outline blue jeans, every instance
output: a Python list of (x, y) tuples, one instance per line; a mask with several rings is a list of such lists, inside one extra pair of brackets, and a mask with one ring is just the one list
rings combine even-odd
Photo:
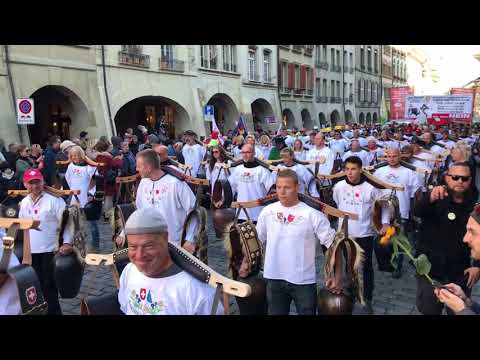
[(290, 283), (284, 280), (277, 280), (267, 279), (267, 298), (269, 315), (289, 315), (291, 302), (294, 301), (298, 315), (315, 315), (317, 306), (317, 297), (316, 284), (299, 285)]
[(91, 235), (91, 243), (92, 247), (99, 249), (100, 245), (100, 240), (99, 231), (97, 223), (97, 221), (87, 221), (88, 225), (90, 229)]

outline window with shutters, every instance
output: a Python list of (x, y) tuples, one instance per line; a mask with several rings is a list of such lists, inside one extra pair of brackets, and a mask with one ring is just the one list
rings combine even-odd
[(271, 83), (272, 82), (271, 75), (271, 51), (269, 50), (264, 50), (263, 57), (263, 74), (264, 78), (263, 81), (267, 83)]
[(231, 45), (222, 45), (223, 65), (223, 70), (226, 71), (232, 71), (231, 68)]
[(209, 61), (208, 52), (208, 45), (202, 45), (201, 44), (200, 49), (201, 67), (208, 68)]
[(217, 45), (201, 45), (200, 48), (201, 67), (212, 69), (217, 69), (217, 60), (218, 62), (217, 54), (218, 56), (217, 49)]
[(285, 62), (281, 62), (281, 82), (283, 89), (289, 88), (288, 87), (288, 78), (287, 63)]
[(298, 90), (301, 88), (300, 85), (300, 67), (299, 65), (295, 65), (295, 89)]
[(160, 70), (164, 70), (182, 72), (184, 71), (184, 61), (177, 60), (174, 56), (174, 45), (161, 45), (161, 56), (159, 60), (159, 66)]
[(248, 55), (248, 79), (251, 81), (259, 81), (259, 78), (257, 72), (257, 67), (256, 62), (257, 64), (256, 58), (257, 54), (256, 48), (250, 47), (249, 46)]
[(365, 50), (363, 45), (361, 45), (360, 52), (360, 65), (362, 70), (366, 69), (365, 68)]
[(236, 45), (230, 45), (230, 59), (231, 71), (233, 72), (237, 72), (237, 50)]
[(293, 63), (289, 63), (288, 66), (288, 73), (289, 71), (288, 78), (288, 88), (290, 89), (294, 89), (295, 85), (295, 66)]

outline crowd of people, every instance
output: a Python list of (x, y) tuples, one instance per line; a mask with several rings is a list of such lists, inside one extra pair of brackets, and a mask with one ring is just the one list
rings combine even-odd
[[(363, 282), (366, 314), (372, 314), (375, 288), (373, 261), (375, 245), (391, 226), (392, 216), (390, 209), (381, 207), (381, 229), (373, 227), (372, 220), (375, 202), (383, 197), (392, 195), (392, 191), (375, 185), (364, 175), (365, 170), (384, 182), (400, 188), (393, 193), (398, 199), (400, 225), (416, 254), (425, 254), (431, 263), (430, 276), (437, 282), (433, 285), (425, 276), (417, 275), (417, 308), (422, 314), (442, 314), (445, 303), (448, 313), (463, 314), (479, 313), (478, 305), (470, 300), (471, 290), (480, 278), (480, 208), (476, 205), (479, 196), (475, 181), (480, 162), (480, 130), (476, 127), (452, 125), (441, 127), (394, 124), (356, 125), (334, 129), (279, 129), (278, 133), (259, 131), (249, 133), (244, 129), (229, 130), (225, 136), (214, 130), (210, 136), (199, 138), (191, 129), (170, 140), (161, 129), (129, 128), (123, 135), (93, 139), (83, 130), (76, 139), (63, 139), (53, 136), (44, 145), (5, 144), (0, 139), (0, 202), (8, 203), (7, 189), (27, 189), (30, 194), (19, 203), (19, 217), (37, 218), (48, 227), (48, 236), (38, 236), (38, 230), (30, 230), (31, 251), (34, 256), (33, 267), (39, 275), (51, 315), (61, 313), (52, 272), (47, 266), (56, 250), (54, 230), (67, 203), (76, 203), (83, 209), (102, 191), (102, 220), (107, 222), (121, 195), (116, 177), (141, 176), (135, 195), (136, 210), (127, 221), (124, 231), (114, 241), (122, 247), (128, 234), (130, 264), (120, 279), (119, 302), (124, 314), (205, 314), (214, 302), (213, 288), (199, 285), (172, 263), (166, 245), (169, 241), (194, 254), (197, 247), (195, 234), (200, 224), (191, 220), (182, 241), (182, 232), (187, 215), (196, 205), (195, 193), (184, 181), (165, 171), (165, 165), (178, 170), (178, 163), (183, 164), (192, 178), (207, 178), (210, 182), (210, 196), (217, 180), (227, 180), (237, 202), (247, 202), (263, 198), (274, 190), (278, 196), (278, 203), (249, 208), (239, 214), (239, 221), (252, 220), (256, 226), (259, 240), (264, 248), (263, 276), (267, 282), (268, 313), (277, 315), (288, 314), (292, 300), (299, 314), (315, 314), (317, 310), (315, 259), (317, 248), (327, 250), (334, 241), (336, 231), (342, 228), (342, 220), (333, 221), (320, 211), (300, 202), (298, 194), (307, 194), (343, 211), (358, 214), (358, 220), (348, 220), (348, 233), (364, 251)], [(62, 200), (45, 195), (44, 186), (80, 190), (80, 195)], [(97, 220), (89, 220), (90, 252), (99, 252), (100, 242)], [(341, 293), (344, 286), (339, 270), (335, 276), (326, 280), (326, 287), (334, 293)], [(404, 259), (401, 255), (396, 258), (392, 278), (402, 277)], [(240, 277), (249, 277), (251, 266), (245, 255), (240, 270)], [(72, 251), (69, 234), (59, 251)], [(19, 312), (19, 308), (8, 304), (0, 313)], [(343, 171), (344, 175), (336, 182), (330, 175)], [(142, 305), (147, 296), (150, 307)]]

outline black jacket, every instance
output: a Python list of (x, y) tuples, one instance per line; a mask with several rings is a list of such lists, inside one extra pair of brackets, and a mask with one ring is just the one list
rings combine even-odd
[(413, 213), (422, 220), (419, 231), (416, 247), (418, 253), (424, 253), (429, 259), (432, 264), (430, 276), (440, 281), (453, 281), (457, 278), (463, 276), (464, 270), (470, 266), (470, 249), (463, 241), (469, 216), (478, 198), (478, 190), (472, 189), (469, 194), (465, 196), (464, 202), (459, 204), (453, 202), (450, 196), (442, 200), (438, 200), (434, 203), (430, 203), (430, 192), (425, 192), (422, 197), (414, 202)]

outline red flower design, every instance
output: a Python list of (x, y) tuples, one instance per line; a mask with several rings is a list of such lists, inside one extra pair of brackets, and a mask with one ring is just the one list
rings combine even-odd
[(357, 197), (360, 197), (360, 194), (359, 193), (355, 193), (356, 198)]
[(291, 223), (295, 218), (295, 216), (291, 214), (289, 214), (287, 218), (288, 222)]

